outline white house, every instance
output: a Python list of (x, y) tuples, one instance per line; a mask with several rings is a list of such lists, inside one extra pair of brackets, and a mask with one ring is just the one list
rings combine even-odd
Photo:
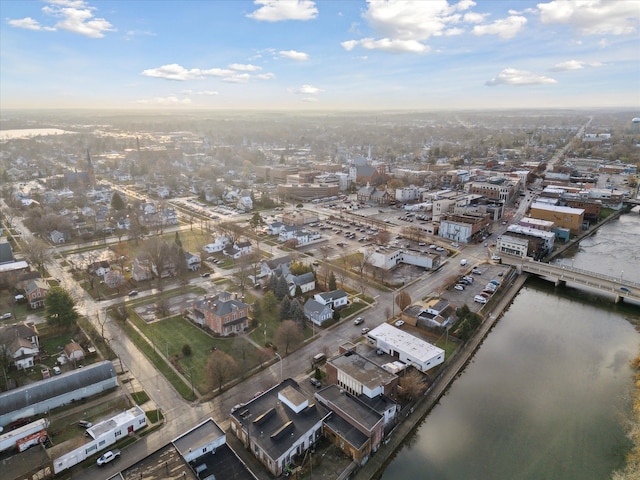
[(287, 275), (286, 279), (289, 286), (289, 295), (293, 297), (296, 293), (298, 286), (303, 294), (315, 289), (316, 283), (315, 276), (313, 272), (308, 272), (300, 275), (295, 275), (291, 274)]
[(330, 292), (324, 292), (313, 295), (315, 300), (323, 305), (329, 305), (334, 309), (348, 305), (348, 296), (346, 292), (342, 289), (338, 289)]
[(185, 259), (187, 266), (188, 269), (192, 271), (196, 271), (200, 269), (201, 264), (201, 260), (199, 256), (196, 255), (189, 252), (185, 252)]
[(203, 247), (204, 251), (209, 254), (223, 251), (226, 246), (229, 245), (230, 241), (228, 237), (224, 236), (221, 236), (216, 238), (215, 242), (208, 244)]
[(37, 329), (35, 325), (24, 323), (8, 326), (0, 330), (0, 349), (8, 352), (12, 359), (12, 363), (20, 370), (33, 367), (35, 363), (34, 359), (39, 353), (39, 339)]
[(65, 355), (69, 361), (74, 362), (80, 361), (85, 358), (85, 354), (83, 349), (79, 343), (75, 342), (70, 342), (69, 344), (65, 345), (64, 350)]

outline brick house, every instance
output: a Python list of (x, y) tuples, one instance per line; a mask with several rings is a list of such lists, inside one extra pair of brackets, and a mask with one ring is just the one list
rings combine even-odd
[(191, 320), (200, 325), (205, 326), (221, 336), (225, 336), (243, 333), (249, 326), (249, 319), (248, 315), (249, 305), (237, 299), (237, 295), (233, 295), (228, 292), (223, 292), (215, 296), (194, 302), (189, 311), (188, 316)]

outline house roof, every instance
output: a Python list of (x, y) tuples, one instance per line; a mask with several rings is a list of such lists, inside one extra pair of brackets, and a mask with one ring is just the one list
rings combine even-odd
[(299, 275), (292, 275), (291, 281), (292, 280), (294, 284), (299, 285), (305, 285), (309, 283), (315, 282), (315, 276), (313, 272), (309, 272)]
[[(307, 436), (311, 429), (330, 414), (323, 406), (310, 402), (308, 397), (295, 380), (289, 378), (245, 404), (231, 414), (238, 421), (245, 426), (252, 438), (271, 459), (278, 459), (302, 438)], [(297, 412), (291, 406), (295, 405)]]
[(230, 293), (226, 292), (223, 292), (210, 298), (206, 298), (195, 302), (194, 307), (199, 310), (204, 311), (208, 310), (220, 317), (228, 314), (235, 310), (242, 310), (248, 308), (247, 304), (234, 298), (232, 298)]
[(84, 351), (82, 347), (76, 342), (72, 342), (66, 345), (65, 344), (64, 350), (66, 355), (69, 356), (73, 353), (77, 351), (84, 353)]
[(0, 394), (0, 416), (14, 412), (38, 403), (94, 384), (117, 376), (113, 364), (108, 360), (85, 367), (68, 372), (15, 389)]
[(336, 385), (329, 385), (315, 394), (321, 403), (329, 408), (334, 407), (340, 411), (342, 415), (346, 415), (355, 423), (370, 431), (382, 420), (383, 416), (379, 413), (375, 411), (356, 397), (347, 392)]
[(304, 311), (306, 315), (318, 314), (322, 313), (325, 309), (332, 310), (328, 305), (321, 304), (315, 300), (310, 298), (305, 302), (304, 307)]
[(378, 386), (388, 384), (395, 380), (396, 375), (385, 370), (381, 367), (355, 352), (348, 351), (338, 356), (330, 359), (329, 362), (339, 370), (343, 372), (361, 384), (372, 390), (376, 389)]
[(14, 325), (8, 326), (0, 329), (0, 343), (8, 343), (15, 338), (21, 338), (29, 340), (33, 337), (38, 335), (37, 327), (28, 325), (24, 323), (20, 323)]
[(347, 294), (344, 290), (340, 289), (339, 289), (329, 292), (323, 292), (319, 294), (318, 295), (324, 300), (328, 302), (334, 301), (337, 299), (342, 298), (347, 296)]
[(48, 283), (44, 280), (40, 278), (36, 278), (28, 281), (25, 287), (25, 292), (28, 294), (36, 289), (49, 290), (49, 287)]
[(182, 456), (190, 452), (201, 448), (207, 444), (225, 437), (225, 434), (221, 428), (210, 418), (209, 418), (184, 434), (174, 440), (173, 443)]
[(0, 264), (3, 263), (10, 263), (14, 261), (14, 258), (11, 246), (8, 242), (0, 242)]

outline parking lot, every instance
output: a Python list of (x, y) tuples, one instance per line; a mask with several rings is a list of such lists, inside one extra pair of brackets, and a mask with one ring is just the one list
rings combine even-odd
[[(457, 306), (461, 306), (465, 304), (472, 310), (477, 311), (485, 304), (480, 301), (473, 300), (478, 296), (482, 296), (488, 302), (504, 286), (505, 280), (508, 280), (510, 267), (506, 265), (490, 263), (486, 263), (477, 267), (477, 270), (473, 268), (461, 269), (460, 274), (442, 295), (453, 304)], [(487, 287), (492, 282), (494, 287)], [(472, 273), (472, 270), (476, 270), (476, 273)], [(466, 282), (463, 277), (467, 277)], [(459, 286), (463, 288), (455, 288)]]

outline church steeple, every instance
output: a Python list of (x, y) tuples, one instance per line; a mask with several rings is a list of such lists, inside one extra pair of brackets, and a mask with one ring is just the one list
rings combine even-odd
[(88, 148), (86, 157), (87, 161), (87, 172), (89, 183), (91, 186), (95, 186), (95, 176), (94, 169), (91, 158), (90, 153)]

